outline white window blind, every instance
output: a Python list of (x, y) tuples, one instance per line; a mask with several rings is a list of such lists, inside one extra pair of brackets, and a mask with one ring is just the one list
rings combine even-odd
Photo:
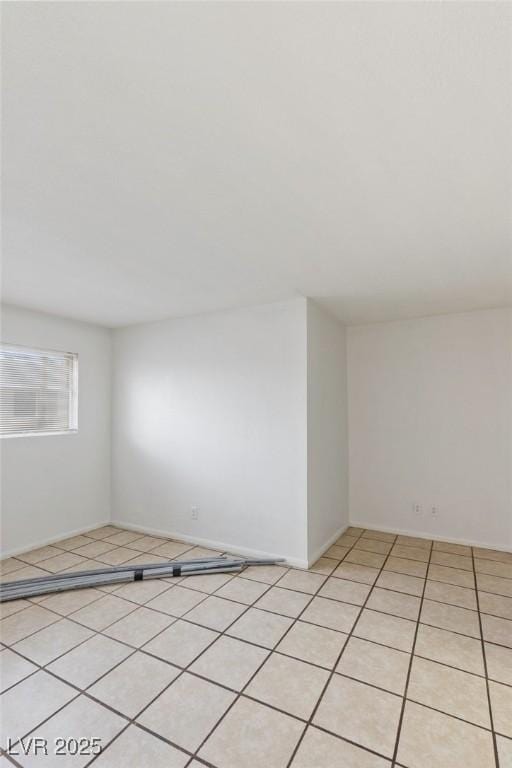
[(60, 433), (77, 430), (77, 387), (78, 359), (77, 354), (33, 349), (25, 347), (2, 344), (0, 348), (0, 435), (7, 436)]

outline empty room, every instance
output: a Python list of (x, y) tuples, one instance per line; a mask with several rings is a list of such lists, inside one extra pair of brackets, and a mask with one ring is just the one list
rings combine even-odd
[(2, 294), (0, 360), (0, 768), (486, 768), (512, 768), (512, 4), (507, 2), (142, 1), (14, 2), (2, 2)]

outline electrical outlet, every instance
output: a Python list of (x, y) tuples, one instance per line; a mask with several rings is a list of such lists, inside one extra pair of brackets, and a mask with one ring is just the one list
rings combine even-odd
[(432, 506), (431, 508), (431, 512), (432, 516), (437, 516), (439, 512), (439, 510), (437, 506)]
[(199, 515), (199, 508), (197, 507), (192, 507), (191, 510), (191, 519), (193, 520), (197, 520)]
[(421, 505), (414, 502), (413, 502), (412, 506), (412, 510), (413, 514), (420, 515), (422, 514), (422, 510)]

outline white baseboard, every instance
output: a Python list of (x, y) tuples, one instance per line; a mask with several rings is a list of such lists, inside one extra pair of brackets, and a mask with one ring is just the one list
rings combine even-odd
[(284, 557), (283, 555), (244, 547), (215, 540), (207, 539), (169, 530), (157, 529), (130, 523), (120, 520), (112, 520), (109, 524), (149, 535), (174, 539), (198, 546), (217, 550), (223, 552), (258, 558), (284, 558), (287, 564), (302, 569), (307, 569), (308, 565), (307, 560), (290, 557)]
[(90, 531), (106, 525), (112, 525), (110, 519), (105, 519), (96, 522), (95, 524), (69, 531), (63, 531), (58, 535), (36, 541), (31, 542), (22, 547), (11, 549), (1, 553), (0, 559), (4, 559), (15, 556), (19, 554), (52, 544), (64, 539), (70, 538), (74, 536), (85, 534)]
[(503, 546), (503, 543), (497, 543), (478, 541), (467, 539), (436, 535), (431, 533), (421, 532), (412, 529), (388, 527), (371, 524), (358, 520), (351, 520), (349, 526), (357, 527), (399, 535), (410, 536), (418, 538), (476, 547), (486, 549), (490, 549), (508, 552), (512, 552), (512, 548)]
[(340, 527), (325, 543), (315, 550), (312, 554), (308, 556), (308, 567), (310, 567), (328, 550), (347, 529), (349, 526), (349, 524)]

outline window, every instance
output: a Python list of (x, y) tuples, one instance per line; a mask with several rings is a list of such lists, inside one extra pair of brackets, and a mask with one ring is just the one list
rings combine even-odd
[(1, 344), (0, 349), (0, 436), (13, 436), (62, 433), (77, 431), (77, 389), (78, 355), (70, 353), (32, 349), (26, 347)]

